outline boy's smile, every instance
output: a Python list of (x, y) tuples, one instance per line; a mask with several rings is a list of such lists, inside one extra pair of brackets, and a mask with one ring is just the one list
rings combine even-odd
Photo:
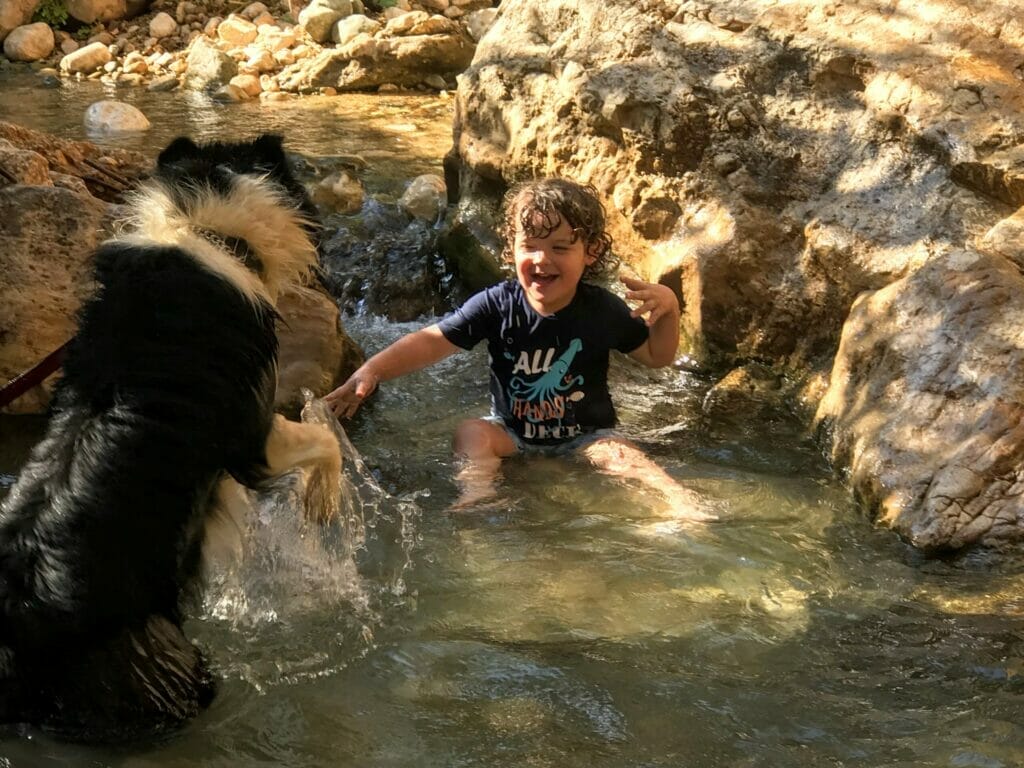
[(585, 240), (574, 231), (563, 217), (560, 224), (545, 237), (533, 236), (518, 229), (514, 243), (514, 258), (516, 275), (530, 306), (542, 315), (550, 315), (566, 307), (574, 298), (577, 286), (586, 267), (594, 261), (593, 257), (587, 255)]

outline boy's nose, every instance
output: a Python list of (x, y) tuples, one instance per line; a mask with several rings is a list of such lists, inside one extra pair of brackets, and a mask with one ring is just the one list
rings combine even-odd
[(549, 256), (547, 249), (541, 248), (537, 248), (530, 252), (529, 256), (531, 260), (535, 262), (539, 262), (547, 260)]

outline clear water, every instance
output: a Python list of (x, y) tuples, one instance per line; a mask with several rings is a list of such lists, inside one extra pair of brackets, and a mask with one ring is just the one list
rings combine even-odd
[[(703, 418), (699, 409), (709, 382), (672, 370), (651, 372), (620, 360), (611, 373), (623, 425), (671, 474), (716, 505), (722, 520), (701, 529), (678, 531), (659, 524), (657, 505), (637, 488), (616, 483), (569, 459), (521, 458), (506, 462), (499, 503), (491, 509), (454, 513), (449, 438), (457, 421), (486, 410), (485, 353), (479, 349), (384, 386), (348, 429), (366, 464), (365, 473), (348, 471), (360, 508), (349, 511), (348, 524), (319, 538), (302, 537), (284, 493), (262, 499), (243, 564), (216, 579), (189, 633), (208, 649), (224, 684), (211, 709), (164, 742), (100, 749), (64, 744), (38, 732), (0, 734), (0, 753), (10, 766), (286, 766), (402, 767), (413, 766), (720, 766), (732, 768), (847, 766), (1018, 766), (1024, 764), (1024, 592), (1018, 563), (975, 556), (952, 562), (923, 560), (886, 532), (873, 529), (823, 462), (811, 441), (792, 423)], [(0, 487), (15, 471), (39, 421), (0, 421)], [(348, 319), (347, 328), (371, 353), (414, 327), (367, 317)], [(333, 113), (295, 109), (290, 144), (303, 151), (302, 135), (332, 136)], [(310, 153), (351, 152), (338, 133), (338, 146), (310, 141)], [(252, 125), (248, 105), (218, 119)], [(443, 154), (448, 125), (428, 124)]]

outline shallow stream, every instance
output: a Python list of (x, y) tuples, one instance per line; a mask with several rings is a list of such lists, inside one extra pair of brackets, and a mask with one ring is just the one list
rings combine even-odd
[[(211, 709), (165, 742), (99, 749), (61, 743), (38, 731), (0, 734), (0, 767), (111, 766), (138, 768), (177, 766), (393, 767), (432, 766), (673, 767), (941, 766), (998, 768), (1024, 765), (1024, 580), (1016, 563), (977, 556), (950, 562), (925, 560), (867, 521), (801, 429), (785, 420), (753, 423), (743, 417), (707, 419), (700, 408), (710, 382), (672, 369), (654, 372), (617, 360), (610, 375), (624, 429), (681, 482), (701, 493), (722, 520), (689, 530), (665, 523), (655, 499), (567, 459), (512, 459), (505, 468), (499, 504), (454, 514), (449, 441), (455, 423), (486, 408), (486, 356), (481, 348), (385, 386), (348, 429), (366, 464), (366, 473), (348, 472), (361, 507), (320, 542), (301, 537), (284, 496), (262, 499), (244, 563), (216, 580), (188, 632), (207, 649), (224, 683)], [(268, 128), (284, 132), (290, 148), (312, 158), (359, 154), (369, 162), (367, 187), (392, 196), (417, 173), (440, 171), (440, 158), (450, 145), (450, 102), (432, 96), (345, 97), (223, 107), (187, 95), (117, 91), (144, 110), (156, 127), (148, 137), (120, 144), (154, 152), (174, 134), (229, 138)], [(81, 111), (105, 92), (93, 83), (47, 91), (24, 78), (0, 81), (0, 117), (79, 139)], [(8, 486), (40, 421), (0, 419), (0, 494)], [(415, 327), (359, 316), (345, 326), (370, 354)]]

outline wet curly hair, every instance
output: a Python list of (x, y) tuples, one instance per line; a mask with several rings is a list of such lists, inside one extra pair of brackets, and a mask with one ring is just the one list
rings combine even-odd
[(610, 258), (612, 239), (605, 230), (606, 222), (605, 210), (593, 186), (579, 184), (562, 178), (546, 178), (522, 182), (515, 185), (505, 194), (499, 231), (504, 241), (502, 257), (507, 262), (514, 262), (514, 246), (516, 233), (521, 231), (531, 237), (546, 237), (566, 221), (573, 230), (573, 243), (582, 238), (588, 255), (594, 258), (594, 262), (586, 267), (583, 277), (592, 277), (606, 271)]

